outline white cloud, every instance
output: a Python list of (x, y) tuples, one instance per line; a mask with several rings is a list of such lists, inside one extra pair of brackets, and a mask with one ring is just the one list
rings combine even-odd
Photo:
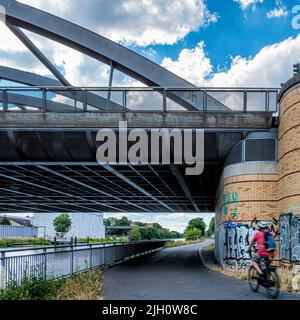
[(152, 44), (173, 44), (184, 37), (189, 33), (216, 21), (218, 16), (209, 12), (204, 0), (166, 0), (162, 1), (152, 0), (116, 0), (112, 1), (100, 0), (20, 0), (20, 2), (34, 6), (52, 13), (72, 21), (111, 39), (123, 43), (144, 46)]
[(164, 58), (161, 65), (165, 68), (171, 71), (181, 77), (191, 82), (200, 86), (204, 84), (206, 78), (212, 71), (212, 66), (209, 58), (206, 57), (204, 50), (204, 42), (199, 42), (194, 49), (183, 49), (180, 53), (177, 60), (175, 61), (168, 57)]
[(191, 50), (183, 49), (176, 62), (166, 57), (162, 64), (171, 71), (191, 82), (198, 86), (216, 86), (227, 87), (240, 86), (257, 87), (262, 86), (279, 87), (280, 83), (284, 82), (290, 78), (292, 74), (291, 72), (292, 64), (299, 60), (300, 44), (300, 35), (295, 38), (289, 38), (279, 43), (267, 46), (263, 48), (253, 57), (248, 58), (237, 56), (232, 58), (231, 66), (226, 71), (220, 72), (210, 72), (213, 68), (209, 59), (204, 52), (204, 47), (201, 41), (196, 48)]
[(264, 0), (235, 0), (233, 1), (239, 3), (240, 6), (243, 10), (248, 8), (250, 6), (254, 6), (259, 3), (263, 3)]
[(267, 13), (267, 18), (271, 19), (274, 18), (286, 17), (288, 14), (288, 12), (286, 8), (284, 7), (278, 7), (273, 9), (268, 12)]

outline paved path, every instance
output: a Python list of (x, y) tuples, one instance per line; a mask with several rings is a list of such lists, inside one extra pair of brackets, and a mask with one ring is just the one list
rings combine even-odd
[[(252, 293), (247, 282), (237, 280), (209, 270), (203, 265), (199, 256), (199, 248), (208, 244), (209, 240), (202, 242), (204, 243), (165, 249), (155, 253), (126, 262), (108, 269), (104, 274), (104, 293), (107, 300), (170, 300), (174, 299), (191, 300), (231, 299), (242, 300), (257, 300), (268, 299), (265, 292), (264, 288), (260, 288), (260, 293)], [(296, 299), (300, 300), (299, 296), (282, 292), (280, 299)]]

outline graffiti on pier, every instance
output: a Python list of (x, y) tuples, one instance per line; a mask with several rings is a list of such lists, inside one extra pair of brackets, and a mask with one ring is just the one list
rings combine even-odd
[(233, 192), (231, 193), (227, 191), (228, 192), (224, 192), (223, 197), (223, 213), (226, 220), (233, 221), (237, 219), (238, 217), (238, 194), (237, 192)]
[(246, 251), (254, 234), (256, 231), (251, 225), (231, 222), (224, 222), (224, 224), (219, 227), (216, 233), (217, 252), (216, 253), (220, 264), (225, 268), (233, 270), (244, 270), (250, 267), (250, 255)]
[(291, 214), (282, 214), (280, 217), (280, 259), (285, 260), (292, 262), (300, 262), (300, 217), (290, 213)]
[(249, 260), (241, 261), (229, 260), (225, 260), (224, 263), (224, 268), (229, 270), (240, 271), (244, 271), (250, 268), (251, 264), (251, 261)]

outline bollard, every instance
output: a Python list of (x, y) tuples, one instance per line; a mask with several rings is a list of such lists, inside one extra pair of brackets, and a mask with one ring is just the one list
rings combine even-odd
[(6, 283), (5, 278), (6, 274), (5, 265), (5, 252), (1, 252), (1, 254), (0, 261), (1, 259), (0, 266), (0, 289), (5, 289)]
[(74, 254), (73, 245), (71, 245), (71, 255), (70, 259), (71, 259), (70, 263), (71, 275), (75, 274), (74, 273)]
[(106, 247), (104, 242), (103, 251), (103, 266), (107, 265), (106, 264)]
[(47, 249), (45, 248), (43, 249), (44, 257), (44, 279), (47, 279)]
[(90, 245), (90, 254), (89, 261), (90, 261), (89, 265), (89, 269), (92, 269), (92, 262), (93, 254), (92, 245)]

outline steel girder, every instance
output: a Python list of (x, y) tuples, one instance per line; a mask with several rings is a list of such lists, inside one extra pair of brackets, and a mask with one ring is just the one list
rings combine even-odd
[[(25, 71), (3, 66), (0, 66), (0, 79), (2, 79), (15, 82), (32, 86), (51, 87), (60, 87), (64, 88), (61, 82), (53, 79)], [(112, 101), (90, 92), (86, 93), (87, 104), (92, 107), (105, 111), (105, 110), (116, 111), (122, 111), (123, 108), (124, 107)], [(80, 102), (83, 102), (84, 98), (82, 92), (75, 92), (65, 89), (67, 90), (58, 90), (54, 92), (60, 95), (71, 99), (75, 99)]]
[[(0, 92), (0, 102), (4, 104), (4, 105), (8, 103), (13, 104), (22, 109), (22, 107), (32, 107), (36, 109), (43, 109), (45, 108), (44, 104), (45, 102), (43, 99), (36, 97), (25, 95), (11, 93), (7, 93), (5, 98), (5, 94), (2, 92)], [(72, 111), (77, 110), (73, 107), (68, 105), (53, 101), (49, 100), (46, 101), (46, 106), (47, 110), (52, 111)], [(27, 111), (27, 108), (22, 110)]]
[[(0, 0), (0, 5), (4, 6), (6, 13), (6, 20), (9, 25), (13, 25), (41, 35), (70, 47), (109, 65), (113, 64), (114, 68), (136, 79), (149, 86), (170, 87), (174, 88), (178, 87), (187, 87), (194, 88), (192, 84), (160, 66), (136, 53), (102, 36), (70, 22), (40, 10), (18, 2), (13, 0)], [(193, 94), (181, 91), (174, 90), (174, 92), (168, 92), (167, 96), (188, 110), (198, 110), (204, 108), (203, 94), (197, 90)], [(214, 98), (207, 96), (207, 108), (217, 110), (228, 110), (228, 108)]]

